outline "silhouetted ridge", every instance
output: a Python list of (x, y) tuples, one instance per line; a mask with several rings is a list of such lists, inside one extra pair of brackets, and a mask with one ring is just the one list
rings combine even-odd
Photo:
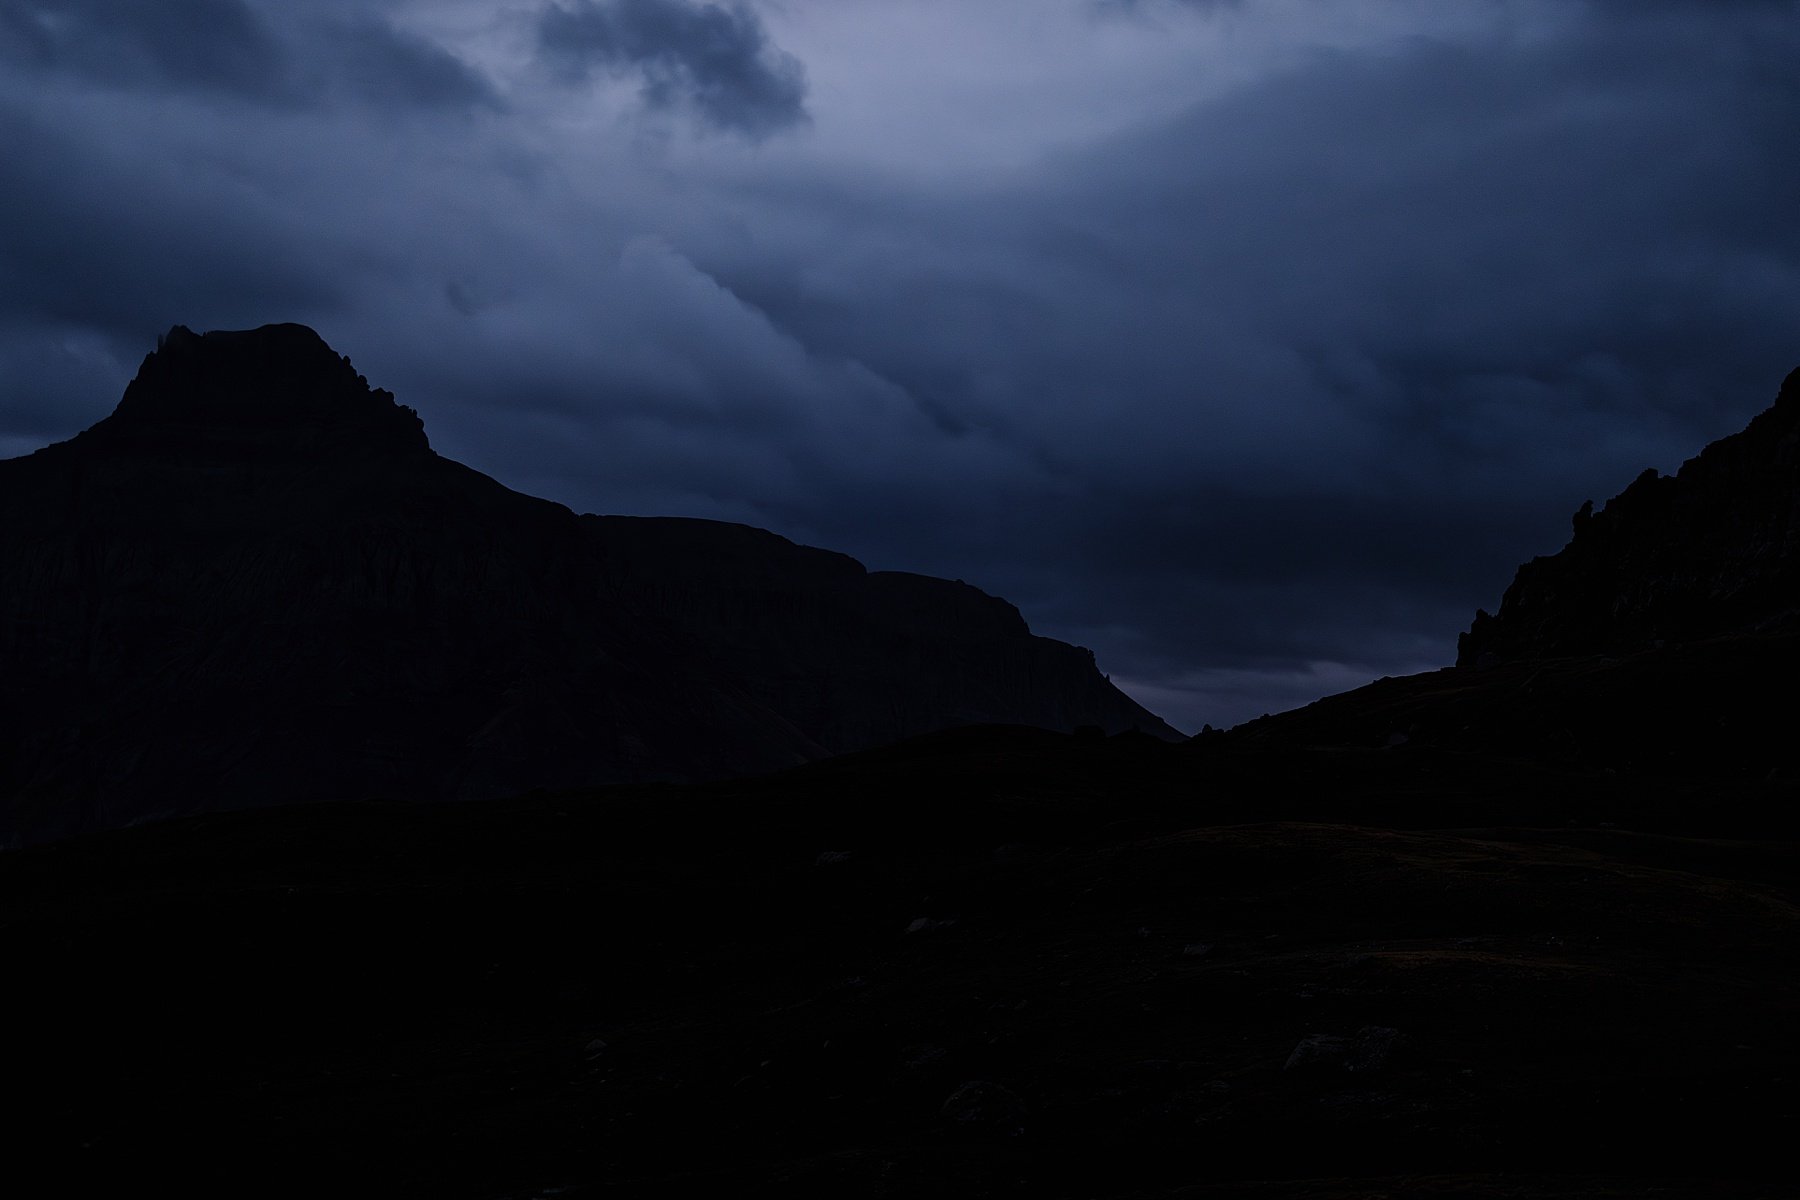
[(1667, 478), (1650, 469), (1596, 513), (1589, 504), (1574, 516), (1574, 538), (1560, 553), (1522, 565), (1496, 616), (1479, 611), (1470, 630), (1459, 639), (1458, 664), (1633, 651), (1661, 644), (1793, 627), (1800, 612), (1800, 370), (1787, 377), (1775, 405), (1758, 416), (1741, 432), (1713, 443)]
[(429, 446), (416, 411), (396, 404), (390, 392), (371, 388), (346, 357), (337, 355), (311, 328), (297, 324), (274, 324), (247, 331), (213, 331), (201, 335), (178, 324), (159, 340), (157, 351), (147, 355), (113, 415), (96, 425), (86, 437), (165, 450), (185, 445), (248, 447), (310, 453), (328, 445), (379, 451), (423, 451)]
[(1086, 650), (1032, 635), (1013, 606), (962, 583), (866, 570), (856, 560), (741, 525), (687, 519), (585, 516), (517, 492), (430, 451), (417, 416), (365, 382), (310, 329), (275, 325), (245, 333), (196, 335), (178, 326), (145, 361), (114, 414), (77, 438), (0, 465), (0, 470), (0, 837), (40, 838), (171, 814), (325, 799), (486, 797), (605, 782), (708, 780), (768, 771), (965, 724), (1012, 724), (1180, 735), (1107, 683)]

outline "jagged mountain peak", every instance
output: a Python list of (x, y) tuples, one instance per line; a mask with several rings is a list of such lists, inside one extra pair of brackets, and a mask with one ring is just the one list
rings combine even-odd
[(397, 404), (389, 391), (372, 388), (345, 356), (338, 355), (312, 328), (284, 322), (249, 330), (196, 332), (178, 324), (158, 340), (157, 350), (146, 356), (114, 413), (83, 436), (93, 444), (153, 447), (158, 453), (181, 447), (243, 449), (308, 453), (329, 447), (388, 452), (415, 452), (429, 450), (422, 423), (413, 409)]
[(1669, 477), (1648, 469), (1597, 512), (1590, 503), (1575, 514), (1572, 540), (1558, 553), (1522, 565), (1496, 613), (1478, 612), (1469, 631), (1459, 638), (1458, 664), (1631, 652), (1665, 644), (1800, 625), (1800, 369), (1788, 374), (1774, 403), (1739, 432), (1712, 443)]

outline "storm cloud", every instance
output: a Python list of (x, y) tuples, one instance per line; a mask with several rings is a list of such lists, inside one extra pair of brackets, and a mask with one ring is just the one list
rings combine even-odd
[(126, 0), (5, 0), (0, 5), (0, 49), (17, 63), (47, 71), (69, 71), (103, 84), (220, 92), (254, 98), (270, 98), (278, 92), (287, 63), (281, 46), (257, 13), (241, 0), (174, 0), (170, 3), (145, 5)]
[(344, 97), (373, 103), (458, 108), (494, 105), (499, 97), (486, 79), (443, 47), (398, 29), (384, 19), (327, 4), (263, 10), (243, 0), (160, 0), (152, 5), (125, 0), (0, 0), (0, 57), (41, 78), (69, 74), (105, 90), (172, 92), (272, 106), (313, 105)]
[(1256, 0), (1228, 4), (801, 0), (757, 7), (632, 0), (500, 12), (476, 3), (128, 6), (0, 2), (0, 135), (0, 453), (24, 452), (104, 416), (159, 331), (304, 320), (425, 417), (435, 446), (521, 488), (593, 511), (676, 513), (747, 521), (887, 567), (963, 578), (1018, 603), (1038, 631), (1094, 647), (1103, 669), (1182, 727), (1230, 723), (1368, 679), (1447, 663), (1474, 607), (1493, 605), (1517, 561), (1561, 546), (1572, 511), (1744, 424), (1800, 360), (1800, 79), (1800, 6), (1778, 0), (1726, 4)]
[(806, 121), (804, 68), (796, 58), (772, 45), (756, 12), (742, 4), (691, 3), (686, 0), (575, 0), (551, 5), (541, 14), (537, 29), (539, 49), (545, 61), (567, 80), (580, 80), (597, 70), (641, 77), (641, 101), (652, 110), (692, 109), (711, 127), (759, 138)]

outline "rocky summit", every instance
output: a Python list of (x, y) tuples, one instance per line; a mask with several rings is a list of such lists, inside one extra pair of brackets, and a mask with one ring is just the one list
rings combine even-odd
[(1597, 512), (1588, 504), (1575, 515), (1573, 539), (1559, 553), (1523, 564), (1495, 616), (1479, 611), (1470, 630), (1459, 639), (1459, 666), (1592, 654), (1617, 654), (1729, 635), (1800, 629), (1800, 370), (1788, 376), (1775, 403), (1740, 432), (1710, 445), (1669, 477), (1650, 469)]
[(1496, 616), (1481, 611), (1460, 641), (1457, 667), (1374, 683), (1207, 739), (1255, 749), (1287, 769), (1308, 760), (1321, 791), (1321, 812), (1337, 812), (1325, 792), (1363, 769), (1412, 781), (1359, 813), (1363, 819), (1424, 803), (1444, 823), (1594, 822), (1633, 827), (1704, 828), (1761, 838), (1800, 837), (1789, 706), (1784, 703), (1800, 659), (1800, 370), (1783, 384), (1776, 404), (1666, 477), (1649, 470), (1596, 513), (1589, 504), (1575, 515), (1573, 538), (1561, 552), (1520, 565)]
[(1106, 682), (1086, 650), (1033, 635), (1014, 607), (963, 583), (867, 569), (852, 559), (745, 526), (697, 520), (591, 516), (520, 494), (431, 450), (418, 415), (369, 383), (309, 328), (277, 324), (246, 332), (170, 331), (143, 363), (114, 413), (74, 439), (0, 465), (0, 837), (30, 841), (175, 814), (319, 800), (476, 798), (611, 781), (696, 781), (766, 771), (962, 724), (1008, 723), (1180, 736)]

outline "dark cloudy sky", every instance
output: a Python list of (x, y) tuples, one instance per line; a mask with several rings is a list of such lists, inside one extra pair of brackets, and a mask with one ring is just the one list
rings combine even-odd
[(1445, 664), (1474, 606), (1494, 606), (1518, 559), (1560, 547), (1571, 511), (1743, 424), (1800, 361), (1800, 4), (1780, 0), (566, 0), (0, 0), (0, 456), (59, 440), (106, 414), (159, 331), (305, 321), (423, 415), (438, 450), (580, 510), (698, 515), (746, 521), (888, 567), (964, 578), (1017, 603), (1038, 631), (1092, 646), (1113, 678), (1179, 725), (1225, 724), (1385, 675)]

